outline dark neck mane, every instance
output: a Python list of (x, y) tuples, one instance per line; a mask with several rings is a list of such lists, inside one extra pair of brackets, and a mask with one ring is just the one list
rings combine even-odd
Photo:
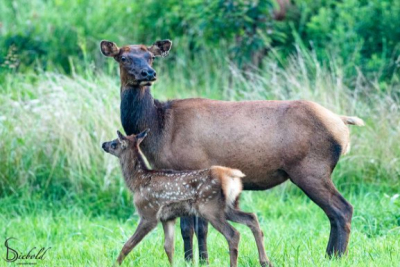
[(121, 123), (127, 135), (137, 134), (146, 129), (150, 128), (149, 134), (142, 144), (141, 147), (144, 153), (151, 163), (153, 162), (156, 156), (158, 149), (158, 143), (162, 137), (165, 120), (165, 115), (169, 105), (169, 102), (163, 103), (153, 98), (150, 91), (150, 87), (147, 86), (143, 87), (136, 87), (131, 85), (121, 88), (121, 103), (120, 107), (121, 113)]

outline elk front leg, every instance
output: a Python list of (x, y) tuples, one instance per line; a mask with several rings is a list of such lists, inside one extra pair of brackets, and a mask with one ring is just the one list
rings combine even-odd
[(174, 245), (175, 222), (175, 220), (169, 220), (171, 221), (166, 221), (162, 222), (163, 226), (165, 240), (164, 243), (164, 248), (169, 260), (170, 264), (173, 265)]
[(195, 232), (198, 240), (199, 252), (199, 260), (200, 264), (208, 264), (208, 259), (207, 242), (208, 226), (208, 222), (204, 219), (199, 217), (195, 217), (194, 219), (195, 223)]
[(125, 258), (137, 244), (139, 244), (142, 239), (152, 230), (157, 226), (157, 221), (149, 221), (142, 219), (141, 219), (137, 228), (135, 232), (130, 239), (126, 242), (121, 251), (117, 259), (117, 265), (121, 265), (122, 262)]
[(194, 225), (194, 217), (190, 216), (191, 217), (181, 217), (180, 220), (181, 234), (183, 239), (184, 245), (184, 250), (185, 260), (188, 261), (193, 261), (193, 245)]

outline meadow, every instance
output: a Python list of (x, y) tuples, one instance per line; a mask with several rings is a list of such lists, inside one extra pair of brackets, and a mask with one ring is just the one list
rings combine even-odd
[[(355, 207), (348, 254), (340, 259), (326, 259), (325, 253), (330, 227), (326, 214), (289, 181), (269, 191), (242, 193), (241, 209), (257, 213), (263, 231), (267, 255), (276, 266), (398, 266), (400, 261), (400, 56), (398, 14), (400, 2), (393, 0), (346, 1), (328, 0), (323, 1), (291, 0), (292, 8), (284, 21), (272, 21), (271, 17), (274, 1), (221, 0), (215, 1), (179, 0), (149, 1), (112, 0), (101, 5), (95, 0), (13, 0), (0, 3), (0, 266), (12, 266), (18, 263), (6, 263), (5, 239), (11, 237), (12, 247), (23, 253), (34, 247), (51, 247), (43, 260), (36, 260), (37, 266), (111, 266), (126, 240), (133, 234), (138, 222), (131, 196), (124, 184), (117, 159), (102, 151), (101, 143), (116, 138), (116, 130), (122, 130), (119, 115), (119, 76), (116, 62), (101, 55), (98, 46), (101, 39), (113, 40), (120, 45), (139, 42), (149, 45), (158, 39), (172, 38), (173, 44), (170, 56), (154, 61), (159, 81), (152, 86), (152, 94), (159, 100), (195, 97), (228, 100), (284, 100), (305, 99), (317, 102), (338, 114), (360, 117), (366, 122), (366, 127), (351, 127), (351, 151), (341, 158), (333, 174), (333, 181), (341, 193)], [(166, 266), (168, 261), (163, 249), (162, 229), (158, 226), (126, 259), (123, 266)], [(210, 266), (227, 266), (229, 257), (226, 240), (210, 226), (208, 242)], [(242, 235), (239, 254), (239, 266), (258, 266), (258, 260), (255, 242), (249, 229), (235, 224)], [(183, 260), (183, 243), (177, 222), (175, 266), (188, 266)], [(196, 245), (194, 266), (199, 266)]]

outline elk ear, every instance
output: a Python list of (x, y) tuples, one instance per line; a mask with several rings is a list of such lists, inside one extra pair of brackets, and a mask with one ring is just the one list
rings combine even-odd
[(148, 50), (153, 53), (154, 56), (160, 56), (164, 57), (168, 55), (170, 50), (172, 46), (172, 41), (168, 40), (159, 40), (155, 42), (152, 46), (148, 47)]
[(117, 131), (118, 139), (121, 141), (126, 140), (126, 138), (118, 129)]
[(119, 54), (120, 50), (119, 48), (114, 42), (103, 40), (100, 44), (100, 49), (103, 55), (109, 57), (113, 57)]
[(144, 139), (147, 135), (150, 130), (148, 127), (147, 129), (143, 131), (137, 135), (136, 136), (138, 146)]

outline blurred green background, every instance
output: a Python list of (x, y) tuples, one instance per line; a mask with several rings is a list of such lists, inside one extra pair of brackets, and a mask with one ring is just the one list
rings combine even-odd
[[(265, 192), (244, 192), (242, 204), (243, 209), (257, 213), (264, 231), (267, 253), (276, 266), (394, 266), (399, 263), (400, 237), (400, 73), (400, 0), (316, 0), (267, 1), (223, 0), (210, 1), (190, 0), (141, 1), (115, 0), (101, 2), (90, 0), (7, 0), (0, 2), (0, 214), (1, 236), (5, 239), (13, 235), (21, 241), (14, 245), (23, 250), (35, 244), (54, 247), (43, 265), (48, 266), (110, 266), (124, 242), (133, 232), (138, 218), (131, 203), (132, 197), (124, 185), (117, 160), (101, 151), (100, 143), (114, 138), (116, 129), (122, 129), (119, 118), (119, 80), (117, 63), (112, 59), (103, 57), (99, 50), (100, 40), (107, 39), (119, 44), (150, 44), (159, 39), (172, 39), (173, 46), (169, 56), (155, 60), (154, 67), (160, 79), (152, 88), (153, 95), (159, 99), (198, 97), (229, 100), (268, 100), (305, 99), (315, 101), (339, 114), (358, 116), (366, 121), (365, 128), (351, 127), (352, 148), (350, 154), (342, 157), (333, 175), (336, 186), (355, 207), (349, 256), (341, 260), (330, 261), (323, 256), (329, 234), (328, 218), (299, 189), (289, 183)], [(161, 229), (157, 230), (127, 258), (127, 266), (165, 266), (168, 260), (163, 253)], [(237, 227), (243, 233), (239, 262), (240, 266), (254, 266), (257, 262), (256, 248), (250, 232), (246, 228)], [(226, 243), (214, 230), (210, 230), (209, 246), (211, 266), (219, 266), (227, 262)], [(177, 266), (184, 265), (181, 239), (177, 232)], [(278, 3), (288, 4), (283, 11)]]
[(198, 52), (215, 50), (226, 55), (240, 66), (251, 63), (261, 66), (262, 60), (272, 48), (283, 58), (304, 49), (315, 53), (319, 62), (324, 63), (334, 60), (343, 65), (346, 76), (355, 75), (358, 67), (364, 74), (377, 76), (381, 79), (391, 79), (398, 70), (400, 47), (400, 2), (393, 0), (350, 0), (346, 1), (328, 0), (311, 1), (307, 0), (281, 0), (280, 3), (290, 3), (284, 12), (285, 16), (283, 20), (276, 20), (279, 4), (274, 1), (218, 0), (212, 1), (190, 0), (186, 1), (170, 0), (161, 1), (107, 1), (101, 4), (93, 0), (82, 1), (76, 0), (70, 1), (56, 0), (52, 1), (26, 0), (4, 1), (0, 4), (1, 34), (0, 63), (6, 68), (15, 68), (22, 71), (36, 67), (46, 70), (55, 70), (71, 73), (71, 62), (84, 63), (95, 63), (96, 68), (104, 65), (104, 60), (99, 53), (92, 53), (98, 49), (99, 40), (109, 39), (121, 44), (136, 42), (151, 44), (158, 38), (170, 38), (180, 47), (173, 52), (178, 53), (183, 49), (195, 57)]

